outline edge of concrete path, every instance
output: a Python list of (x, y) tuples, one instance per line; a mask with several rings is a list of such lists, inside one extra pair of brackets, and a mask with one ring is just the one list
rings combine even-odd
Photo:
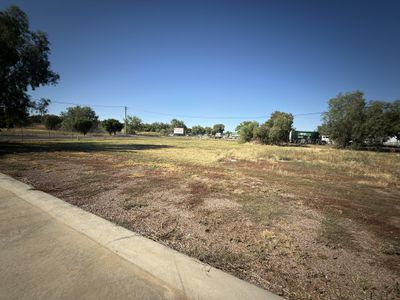
[(7, 175), (0, 173), (0, 186), (16, 195), (34, 206), (39, 208), (75, 230), (87, 236), (91, 239), (173, 287), (184, 292), (188, 299), (264, 299), (277, 300), (283, 298), (264, 290), (224, 272), (149, 239), (72, 205), (60, 199), (38, 190)]

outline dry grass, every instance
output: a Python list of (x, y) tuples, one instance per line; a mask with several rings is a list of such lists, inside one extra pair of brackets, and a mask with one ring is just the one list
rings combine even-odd
[(398, 278), (400, 277), (400, 154), (339, 150), (323, 146), (301, 147), (285, 147), (241, 144), (231, 141), (178, 138), (143, 137), (128, 139), (121, 138), (78, 141), (64, 140), (0, 144), (0, 171), (7, 173), (83, 208), (235, 275), (291, 299), (362, 299), (387, 294), (388, 299), (400, 297)]

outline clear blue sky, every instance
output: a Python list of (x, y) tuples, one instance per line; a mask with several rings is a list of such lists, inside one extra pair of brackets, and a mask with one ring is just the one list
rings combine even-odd
[[(274, 109), (295, 114), (324, 111), (327, 107), (327, 100), (341, 92), (363, 90), (368, 100), (379, 99), (390, 101), (400, 98), (400, 1), (233, 1), (163, 1), (146, 0), (138, 1), (56, 1), (24, 0), (8, 1), (0, 0), (0, 10), (11, 4), (18, 4), (29, 16), (32, 29), (47, 31), (51, 45), (51, 67), (62, 76), (58, 86), (41, 88), (31, 93), (34, 98), (46, 97), (58, 101), (105, 105), (127, 105), (129, 114), (139, 115), (145, 122), (170, 121), (171, 116), (153, 114), (145, 111), (160, 112), (177, 116), (190, 126), (198, 124), (208, 125), (222, 121), (231, 131), (242, 119), (206, 119), (213, 116), (230, 117), (265, 116), (264, 121)], [(312, 131), (321, 122), (318, 115), (295, 117), (295, 128)], [(122, 119), (123, 109), (94, 107), (101, 119), (112, 117)], [(54, 104), (51, 111), (57, 114), (68, 105)], [(181, 118), (181, 114), (208, 117), (203, 119)]]

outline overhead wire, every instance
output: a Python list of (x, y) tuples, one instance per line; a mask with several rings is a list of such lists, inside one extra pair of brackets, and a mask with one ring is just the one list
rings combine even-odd
[[(246, 119), (265, 119), (268, 115), (252, 116), (210, 116), (206, 115), (202, 116), (198, 115), (193, 115), (177, 114), (161, 112), (147, 110), (139, 108), (135, 108), (131, 106), (117, 105), (90, 104), (61, 101), (51, 101), (51, 103), (71, 105), (79, 105), (96, 107), (113, 108), (124, 108), (126, 107), (134, 111), (142, 112), (146, 113), (166, 116), (179, 118), (196, 119), (226, 119), (226, 120), (230, 119), (234, 120), (235, 119), (239, 120)], [(293, 114), (294, 117), (299, 117), (313, 115), (320, 115), (325, 112), (309, 112), (307, 113), (303, 113)]]

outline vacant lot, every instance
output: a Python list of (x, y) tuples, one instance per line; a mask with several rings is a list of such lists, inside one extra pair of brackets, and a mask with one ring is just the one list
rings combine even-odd
[(283, 147), (243, 144), (227, 141), (168, 138), (115, 139), (76, 141), (35, 141), (20, 143), (0, 143), (0, 171), (33, 185), (38, 189), (48, 192), (96, 214), (253, 283), (291, 299), (394, 299), (400, 296), (400, 154), (392, 153), (360, 152), (333, 149), (326, 147)]

